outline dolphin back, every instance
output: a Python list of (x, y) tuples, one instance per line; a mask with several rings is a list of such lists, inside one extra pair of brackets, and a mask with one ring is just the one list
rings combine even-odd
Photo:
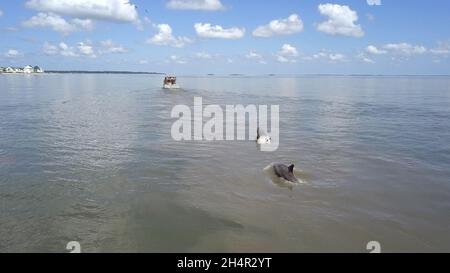
[(283, 164), (273, 164), (273, 168), (275, 173), (278, 177), (282, 178), (290, 182), (296, 183), (300, 182), (299, 181), (295, 176), (293, 172), (294, 170), (294, 165), (287, 166)]

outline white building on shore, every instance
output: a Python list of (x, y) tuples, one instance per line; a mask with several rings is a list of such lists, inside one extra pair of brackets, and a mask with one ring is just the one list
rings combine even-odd
[(21, 73), (25, 74), (40, 73), (44, 73), (44, 70), (38, 66), (33, 66), (29, 65), (22, 68), (23, 67), (0, 67), (0, 73)]
[(33, 69), (33, 72), (36, 73), (44, 73), (44, 71), (41, 67), (37, 66), (36, 65)]
[(30, 74), (34, 72), (34, 70), (32, 66), (28, 65), (27, 67), (26, 65), (23, 69), (23, 73), (28, 74)]

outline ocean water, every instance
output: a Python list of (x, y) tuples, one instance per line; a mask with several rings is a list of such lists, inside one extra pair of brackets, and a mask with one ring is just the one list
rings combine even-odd
[[(137, 75), (47, 75), (0, 75), (0, 252), (67, 252), (66, 245), (69, 241), (79, 241), (83, 252), (365, 252), (368, 241), (379, 241), (383, 252), (450, 252), (450, 77), (355, 77), (333, 76), (271, 77), (179, 77), (179, 83), (184, 89), (177, 91), (161, 90), (161, 76)], [(194, 97), (202, 97), (204, 105), (257, 104), (280, 105), (280, 147), (275, 153), (259, 152), (254, 141), (202, 142), (175, 142), (171, 136), (171, 109), (179, 103), (193, 107)], [(294, 163), (304, 183), (289, 189), (273, 183), (262, 170), (271, 162)]]

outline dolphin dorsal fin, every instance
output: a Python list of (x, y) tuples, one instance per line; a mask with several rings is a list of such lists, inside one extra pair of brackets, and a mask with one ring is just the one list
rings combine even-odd
[(290, 173), (293, 173), (294, 169), (294, 165), (293, 164), (288, 167)]

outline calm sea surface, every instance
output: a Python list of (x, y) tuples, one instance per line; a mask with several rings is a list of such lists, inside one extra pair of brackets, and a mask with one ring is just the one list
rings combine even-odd
[[(365, 252), (368, 241), (379, 241), (385, 252), (450, 251), (450, 77), (179, 77), (179, 83), (185, 89), (178, 91), (163, 91), (161, 77), (144, 75), (56, 75), (0, 75), (0, 252), (64, 252), (68, 241), (79, 241), (84, 252)], [(261, 153), (253, 142), (175, 142), (171, 137), (171, 110), (175, 105), (184, 104), (193, 107), (194, 97), (203, 97), (203, 104), (271, 104), (280, 105), (280, 148), (274, 153)], [(263, 169), (272, 162), (293, 163), (302, 170), (301, 177), (306, 183), (290, 189), (277, 186), (264, 174)]]

